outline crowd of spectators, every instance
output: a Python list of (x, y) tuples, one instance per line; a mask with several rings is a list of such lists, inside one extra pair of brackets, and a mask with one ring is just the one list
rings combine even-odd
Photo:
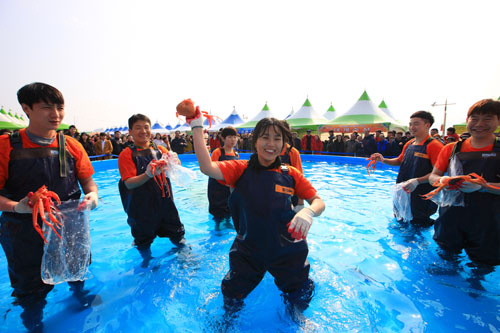
[[(300, 139), (297, 132), (292, 132), (293, 138), (293, 146), (302, 153), (309, 154), (324, 154), (367, 157), (376, 152), (380, 153), (385, 157), (399, 156), (406, 142), (412, 138), (410, 132), (394, 131), (383, 132), (379, 130), (373, 133), (366, 129), (362, 134), (355, 132), (347, 134), (341, 133), (336, 134), (332, 131), (328, 132), (328, 137), (322, 141), (319, 135), (313, 135), (311, 130), (307, 130), (305, 135)], [(71, 125), (64, 133), (77, 139), (82, 145), (92, 160), (98, 160), (116, 158), (125, 147), (133, 145), (133, 136), (116, 131), (112, 134), (103, 132), (90, 135), (84, 132), (79, 133), (75, 126)], [(162, 146), (179, 154), (185, 154), (194, 153), (192, 136), (177, 131), (170, 135), (157, 133), (152, 142), (158, 146)], [(469, 138), (469, 133), (463, 133), (460, 137), (452, 126), (447, 131), (447, 135), (443, 137), (436, 128), (431, 129), (430, 135), (445, 144)], [(251, 152), (253, 133), (240, 133), (235, 148), (242, 152)], [(219, 132), (206, 134), (207, 145), (211, 151), (224, 145)], [(13, 134), (11, 130), (0, 130), (0, 134)]]

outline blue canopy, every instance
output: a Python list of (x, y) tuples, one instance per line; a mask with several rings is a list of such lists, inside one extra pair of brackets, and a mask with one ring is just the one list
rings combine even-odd
[(154, 130), (157, 129), (155, 130), (159, 129), (162, 130), (166, 128), (164, 127), (159, 123), (157, 122), (150, 128)]
[(165, 127), (166, 130), (172, 130), (173, 129), (171, 125), (168, 123)]
[(227, 126), (236, 126), (245, 122), (239, 115), (235, 109), (235, 107), (233, 107), (233, 110), (231, 114), (223, 121), (215, 126), (214, 129), (218, 129), (223, 128)]

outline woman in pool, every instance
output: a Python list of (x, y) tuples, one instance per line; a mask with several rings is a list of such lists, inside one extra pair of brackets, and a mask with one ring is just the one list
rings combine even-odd
[[(213, 215), (215, 219), (222, 219), (229, 216), (230, 212), (228, 204), (228, 199), (230, 195), (230, 191), (229, 187), (222, 185), (214, 178), (209, 178), (208, 187), (209, 212)], [(217, 148), (212, 152), (211, 159), (212, 161), (239, 160), (239, 154), (234, 149), (237, 142), (237, 132), (234, 127), (228, 126), (221, 131), (221, 136), (223, 140), (223, 145), (221, 148)]]
[[(287, 303), (300, 310), (306, 309), (313, 293), (314, 284), (309, 278), (308, 247), (305, 239), (313, 220), (313, 216), (319, 216), (325, 208), (324, 203), (312, 186), (297, 169), (282, 165), (279, 156), (291, 134), (281, 121), (273, 118), (264, 118), (255, 126), (253, 146), (255, 152), (249, 160), (236, 160), (213, 162), (205, 146), (203, 136), (202, 117), (198, 107), (195, 109), (192, 100), (185, 100), (177, 106), (178, 113), (187, 116), (187, 122), (191, 124), (196, 155), (202, 172), (207, 175), (235, 188), (229, 200), (229, 204), (234, 222), (239, 224), (238, 233), (229, 253), (230, 269), (221, 283), (225, 305), (240, 305), (242, 301), (259, 283), (267, 271), (272, 274)], [(293, 193), (306, 200), (311, 205), (295, 213), (292, 209), (291, 200)]]

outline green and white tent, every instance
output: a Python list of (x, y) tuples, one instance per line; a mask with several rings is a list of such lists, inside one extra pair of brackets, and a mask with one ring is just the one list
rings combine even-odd
[(266, 101), (266, 103), (263, 108), (257, 115), (247, 122), (243, 124), (236, 126), (236, 128), (246, 129), (253, 128), (254, 128), (259, 121), (264, 118), (271, 117), (272, 117), (276, 118), (269, 108)]
[(307, 97), (306, 100), (300, 109), (291, 116), (286, 119), (290, 126), (295, 129), (299, 129), (303, 128), (310, 129), (317, 129), (317, 127), (324, 124), (328, 122), (328, 119), (319, 114), (317, 114)]
[(357, 102), (345, 113), (330, 121), (326, 124), (320, 127), (320, 132), (327, 132), (331, 130), (335, 132), (351, 133), (352, 131), (361, 132), (365, 129), (369, 129), (371, 133), (380, 130), (384, 132), (394, 129), (403, 129), (406, 127), (390, 117), (376, 106), (371, 100), (365, 90)]
[(5, 129), (14, 130), (22, 128), (27, 126), (24, 126), (19, 123), (10, 117), (8, 113), (1, 106), (0, 111), (0, 129)]
[(330, 104), (330, 106), (327, 110), (323, 115), (326, 119), (331, 120), (332, 120), (337, 117), (338, 114), (337, 113), (332, 104)]
[(399, 121), (387, 106), (384, 100), (384, 98), (378, 107), (386, 114), (392, 119), (396, 121), (398, 123), (402, 122), (400, 121)]
[(8, 115), (11, 119), (13, 123), (17, 124), (23, 128), (27, 126), (19, 117), (16, 117), (16, 114), (15, 116), (10, 108), (8, 114)]

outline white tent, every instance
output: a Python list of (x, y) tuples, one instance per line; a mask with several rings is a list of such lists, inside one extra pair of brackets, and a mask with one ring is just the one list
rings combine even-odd
[(240, 116), (236, 110), (234, 106), (232, 111), (231, 113), (225, 120), (220, 123), (213, 126), (212, 127), (213, 130), (218, 130), (225, 127), (229, 126), (233, 126), (234, 127), (244, 123), (244, 121)]
[(369, 97), (365, 90), (362, 95), (356, 103), (345, 113), (335, 118), (320, 128), (320, 132), (326, 132), (330, 130), (337, 132), (351, 133), (355, 131), (360, 132), (367, 128), (372, 132), (379, 130), (386, 131), (392, 129), (404, 129), (405, 127), (390, 117), (376, 106)]
[(270, 111), (266, 101), (266, 103), (261, 111), (254, 117), (249, 121), (241, 125), (237, 126), (237, 128), (254, 128), (258, 122), (259, 121), (264, 118), (271, 117), (275, 117), (276, 119), (275, 115)]
[(378, 107), (386, 114), (392, 119), (398, 122), (400, 122), (398, 120), (387, 106), (384, 100), (384, 98)]
[(330, 120), (334, 119), (337, 115), (337, 113), (332, 104), (331, 104), (329, 108), (327, 110), (323, 115), (326, 119)]
[(294, 128), (309, 128), (324, 124), (328, 122), (328, 119), (317, 113), (314, 109), (308, 98), (306, 100), (300, 109), (291, 116), (286, 119), (290, 126)]

